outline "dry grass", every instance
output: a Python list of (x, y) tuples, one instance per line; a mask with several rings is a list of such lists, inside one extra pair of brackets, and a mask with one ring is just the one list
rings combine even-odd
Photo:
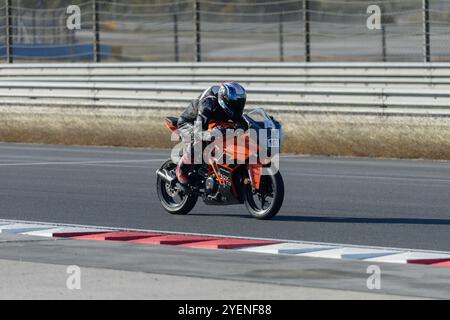
[(171, 145), (169, 132), (163, 124), (164, 114), (157, 112), (119, 110), (113, 109), (108, 110), (100, 109), (70, 108), (66, 109), (60, 108), (0, 108), (0, 141), (11, 142), (80, 145), (115, 146), (165, 148)]
[(376, 157), (422, 159), (450, 160), (450, 119), (435, 118), (403, 117), (344, 116), (335, 115), (315, 116), (303, 116), (299, 115), (294, 118), (281, 116), (280, 119), (284, 120), (286, 136), (285, 152), (313, 154), (318, 155), (331, 155)]
[[(324, 115), (285, 115), (281, 114), (276, 116), (283, 122), (285, 130), (284, 152), (304, 154), (402, 158), (416, 158), (450, 160), (450, 119), (443, 119), (408, 117), (379, 117)], [(141, 147), (166, 148), (174, 145), (170, 140), (170, 133), (163, 123), (166, 112), (152, 110), (146, 111), (115, 109), (98, 109), (74, 108), (68, 109), (56, 108), (0, 107), (0, 141), (57, 144)]]

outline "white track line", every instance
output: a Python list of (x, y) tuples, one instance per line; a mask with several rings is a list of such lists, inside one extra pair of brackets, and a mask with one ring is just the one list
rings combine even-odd
[(156, 162), (160, 162), (168, 160), (166, 159), (148, 159), (146, 160), (122, 160), (92, 161), (66, 162), (62, 161), (58, 162), (42, 162), (20, 163), (0, 163), (0, 167), (25, 166), (36, 166), (59, 165), (80, 165), (103, 164), (110, 164), (133, 163), (137, 163)]
[(117, 153), (135, 155), (144, 155), (148, 153), (153, 154), (161, 154), (165, 153), (170, 152), (170, 150), (162, 149), (138, 148), (115, 147), (87, 146), (83, 146), (45, 145), (33, 144), (35, 145), (25, 144), (11, 144), (0, 142), (0, 149), (11, 150), (17, 150), (21, 151), (25, 150), (36, 151), (64, 152), (73, 153), (105, 154), (115, 154)]

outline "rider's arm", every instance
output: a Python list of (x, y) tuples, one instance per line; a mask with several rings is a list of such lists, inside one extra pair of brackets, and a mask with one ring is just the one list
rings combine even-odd
[(242, 115), (239, 119), (235, 120), (234, 121), (235, 125), (236, 123), (236, 129), (239, 129), (248, 130), (248, 125), (246, 121)]
[(197, 119), (201, 124), (203, 130), (207, 130), (208, 129), (208, 125), (211, 121), (214, 113), (215, 99), (215, 97), (209, 96), (204, 98), (200, 101)]
[(198, 111), (197, 105), (199, 100), (195, 99), (190, 102), (190, 103), (180, 116), (178, 120), (178, 128), (179, 128), (187, 124), (189, 124), (193, 125), (196, 119), (197, 119)]

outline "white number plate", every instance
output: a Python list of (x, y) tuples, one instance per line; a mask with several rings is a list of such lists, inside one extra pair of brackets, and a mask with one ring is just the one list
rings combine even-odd
[(279, 139), (268, 139), (267, 142), (267, 147), (270, 148), (279, 148), (280, 146)]

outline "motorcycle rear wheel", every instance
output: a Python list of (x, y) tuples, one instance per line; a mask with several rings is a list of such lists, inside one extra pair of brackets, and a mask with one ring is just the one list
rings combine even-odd
[[(248, 210), (252, 216), (260, 220), (268, 220), (274, 217), (280, 210), (284, 200), (284, 181), (279, 171), (275, 174), (271, 175), (265, 175), (261, 177), (261, 186), (260, 190), (253, 190), (250, 184), (246, 189), (245, 196), (245, 203)], [(268, 199), (272, 199), (269, 203)]]
[[(156, 186), (157, 190), (157, 194), (161, 204), (166, 211), (171, 214), (176, 215), (187, 215), (195, 206), (198, 200), (198, 196), (191, 194), (186, 194), (182, 191), (172, 187), (166, 182), (158, 176)], [(160, 169), (165, 169), (166, 171), (175, 175), (175, 170), (177, 165), (170, 160), (167, 160)]]

